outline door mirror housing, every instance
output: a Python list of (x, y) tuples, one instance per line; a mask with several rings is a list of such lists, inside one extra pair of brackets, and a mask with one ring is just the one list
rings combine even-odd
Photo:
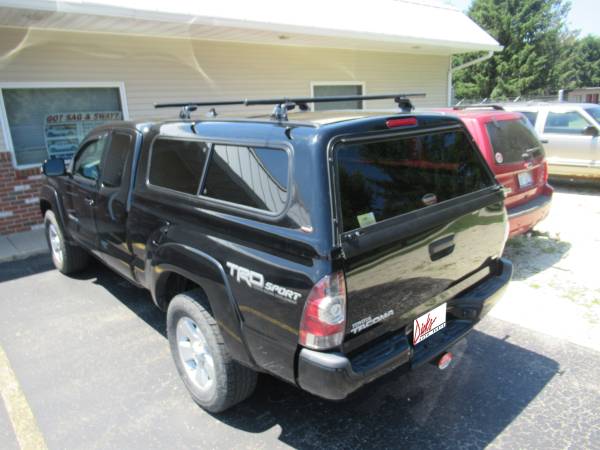
[(46, 160), (42, 166), (43, 172), (46, 176), (51, 177), (62, 176), (66, 174), (66, 170), (65, 161), (61, 158), (51, 158), (53, 159)]
[(599, 133), (598, 129), (594, 126), (590, 125), (583, 130), (583, 134), (587, 136), (597, 137), (599, 134)]

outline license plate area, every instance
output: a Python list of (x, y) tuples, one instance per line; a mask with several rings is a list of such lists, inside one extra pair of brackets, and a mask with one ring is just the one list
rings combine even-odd
[(533, 183), (533, 178), (531, 172), (527, 171), (529, 172), (523, 172), (518, 174), (518, 181), (519, 185), (521, 188), (531, 186)]
[(414, 320), (413, 325), (413, 345), (416, 345), (446, 327), (446, 314), (447, 304), (443, 303), (434, 309), (426, 313)]

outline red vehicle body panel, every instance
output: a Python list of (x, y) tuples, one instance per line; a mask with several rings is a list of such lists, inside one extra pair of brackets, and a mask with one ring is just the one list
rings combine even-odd
[[(548, 170), (544, 155), (539, 156), (528, 161), (520, 161), (513, 163), (497, 163), (492, 143), (487, 130), (487, 124), (494, 121), (521, 120), (525, 117), (519, 113), (506, 111), (478, 109), (464, 110), (444, 109), (443, 111), (459, 117), (469, 130), (484, 157), (500, 183), (505, 187), (507, 196), (505, 202), (509, 217), (510, 227), (509, 237), (526, 233), (547, 216), (549, 212), (553, 189), (547, 182)], [(533, 182), (530, 186), (520, 187), (518, 175), (524, 172), (530, 172)]]

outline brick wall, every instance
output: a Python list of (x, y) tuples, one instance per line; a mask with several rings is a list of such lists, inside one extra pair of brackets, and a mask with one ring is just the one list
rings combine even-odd
[(42, 175), (40, 169), (16, 170), (13, 166), (10, 152), (0, 152), (0, 235), (29, 230), (36, 227), (42, 222), (42, 218), (39, 207), (39, 193)]

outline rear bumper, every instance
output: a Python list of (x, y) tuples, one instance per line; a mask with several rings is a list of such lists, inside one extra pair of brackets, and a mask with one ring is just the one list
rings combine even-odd
[(351, 358), (341, 353), (330, 353), (311, 350), (304, 348), (299, 352), (298, 363), (297, 384), (303, 389), (317, 396), (332, 400), (341, 400), (364, 385), (394, 370), (408, 370), (431, 360), (438, 356), (465, 336), (502, 296), (512, 275), (512, 264), (508, 260), (500, 259), (494, 273), (479, 284), (448, 302), (448, 307), (454, 319), (448, 320), (446, 328), (414, 347), (410, 344), (409, 337), (404, 332), (393, 336), (372, 346)]
[(536, 197), (527, 203), (511, 208), (507, 209), (510, 227), (509, 238), (517, 235), (526, 233), (530, 230), (538, 223), (548, 216), (551, 204), (553, 189), (548, 185), (546, 185), (543, 194)]

